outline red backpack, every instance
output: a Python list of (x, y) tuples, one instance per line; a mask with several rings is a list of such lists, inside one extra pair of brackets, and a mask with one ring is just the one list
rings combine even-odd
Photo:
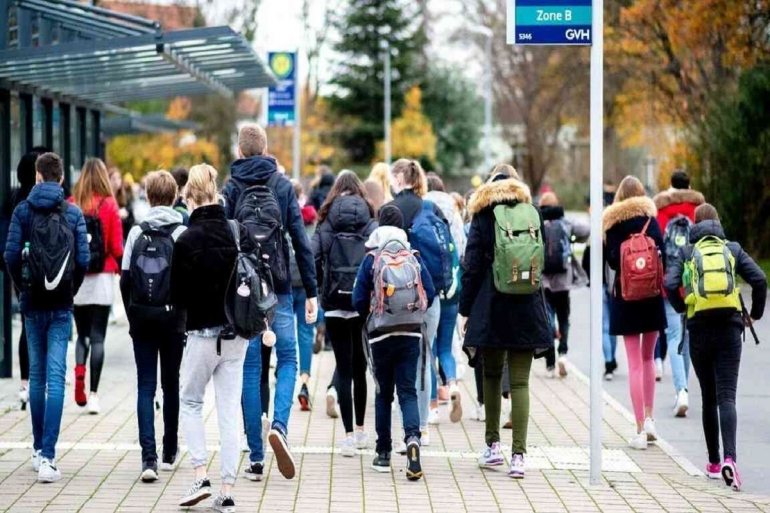
[(652, 218), (650, 218), (645, 225), (641, 233), (634, 234), (620, 245), (620, 277), (622, 296), (624, 301), (637, 301), (658, 296), (661, 294), (664, 273), (660, 253), (654, 240), (646, 234)]

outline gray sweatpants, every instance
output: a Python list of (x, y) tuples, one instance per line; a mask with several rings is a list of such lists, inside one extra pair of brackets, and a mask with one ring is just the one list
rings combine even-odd
[(217, 337), (205, 338), (189, 335), (185, 349), (181, 370), (181, 384), (180, 411), (181, 423), (190, 454), (193, 467), (207, 465), (207, 454), (203, 410), (204, 398), (206, 386), (213, 376), (220, 440), (220, 459), (222, 484), (232, 485), (236, 482), (240, 437), (239, 421), (241, 417), (241, 396), (243, 372), (243, 365), (249, 341), (239, 338), (221, 341), (221, 355), (217, 355)]

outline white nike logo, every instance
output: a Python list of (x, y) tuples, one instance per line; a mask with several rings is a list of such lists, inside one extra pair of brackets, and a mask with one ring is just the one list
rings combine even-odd
[(71, 252), (68, 252), (62, 265), (57, 275), (53, 281), (49, 282), (48, 278), (45, 276), (44, 282), (46, 290), (51, 291), (55, 290), (59, 285), (63, 276), (66, 267), (71, 254)]

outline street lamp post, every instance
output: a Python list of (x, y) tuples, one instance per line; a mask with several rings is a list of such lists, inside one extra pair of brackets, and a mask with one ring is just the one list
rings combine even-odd
[(391, 151), (391, 55), (389, 43), (385, 40), (381, 45), (383, 49), (384, 67), (384, 127), (385, 139), (384, 144), (385, 162), (390, 165), (392, 160)]
[(485, 123), (484, 130), (484, 160), (485, 172), (491, 171), (491, 149), (492, 127), (492, 87), (493, 81), (492, 62), (493, 38), (494, 34), (492, 30), (485, 26), (470, 26), (467, 31), (486, 37), (485, 48), (485, 56), (486, 64), (484, 76), (485, 76), (484, 107), (484, 119)]

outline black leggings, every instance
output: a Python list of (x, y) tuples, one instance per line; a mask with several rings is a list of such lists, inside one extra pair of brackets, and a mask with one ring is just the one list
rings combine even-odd
[(269, 417), (270, 393), (269, 381), (270, 363), (272, 351), (272, 346), (267, 346), (261, 343), (261, 359), (262, 365), (261, 369), (260, 392), (261, 397), (260, 397), (263, 414)]
[[(559, 328), (560, 336), (558, 346), (558, 353), (560, 356), (568, 354), (568, 340), (570, 324), (569, 322), (570, 314), (570, 295), (569, 291), (552, 292), (546, 288), (545, 293), (546, 299), (557, 319)], [(556, 352), (552, 343), (546, 354), (546, 368), (554, 368), (556, 363)]]
[(90, 353), (90, 392), (97, 393), (104, 361), (104, 344), (111, 306), (95, 305), (74, 306), (74, 315), (78, 336), (76, 346), (76, 365), (85, 365)]
[(28, 347), (25, 323), (25, 316), (22, 312), (21, 317), (22, 327), (19, 341), (18, 352), (20, 372), (20, 379), (24, 381), (29, 380), (29, 372), (30, 368)]
[[(362, 330), (364, 320), (360, 317), (346, 319), (326, 316), (327, 332), (331, 340), (337, 366), (338, 380), (337, 390), (338, 394), (340, 411), (346, 433), (353, 433), (353, 397), (355, 400), (355, 416), (356, 426), (363, 426), (366, 408), (367, 390), (366, 370), (367, 364), (364, 352)], [(355, 394), (352, 393), (351, 387), (355, 387)]]
[(736, 394), (742, 348), (741, 329), (736, 326), (728, 326), (705, 330), (691, 329), (689, 333), (690, 339), (690, 354), (693, 366), (700, 384), (703, 405), (702, 412), (702, 421), (710, 463), (720, 463), (719, 441), (720, 427), (725, 458), (730, 457), (736, 460), (736, 435), (737, 427)]

